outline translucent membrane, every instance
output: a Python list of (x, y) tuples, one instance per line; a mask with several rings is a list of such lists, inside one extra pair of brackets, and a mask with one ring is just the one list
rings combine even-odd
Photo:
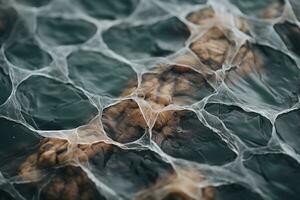
[(254, 0), (94, 0), (18, 0), (0, 1), (0, 131), (1, 135), (0, 150), (0, 199), (79, 199), (83, 200), (98, 199), (172, 200), (176, 199), (193, 200), (210, 200), (261, 199), (266, 200), (299, 199), (300, 169), (299, 125), (300, 115), (300, 48), (300, 4), (295, 0), (280, 0), (268, 1)]

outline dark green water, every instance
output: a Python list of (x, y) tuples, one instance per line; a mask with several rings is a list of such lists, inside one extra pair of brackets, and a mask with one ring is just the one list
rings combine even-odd
[[(77, 138), (79, 143), (92, 143), (102, 141), (114, 144), (114, 148), (107, 154), (102, 152), (93, 157), (87, 165), (75, 164), (79, 170), (83, 169), (96, 189), (94, 199), (133, 199), (142, 191), (153, 186), (158, 180), (187, 168), (201, 173), (206, 179), (194, 183), (199, 190), (210, 185), (215, 188), (213, 200), (295, 200), (300, 199), (300, 15), (300, 4), (297, 0), (92, 0), (0, 0), (0, 200), (21, 199), (65, 199), (63, 195), (58, 198), (44, 196), (55, 177), (65, 177), (64, 166), (46, 167), (47, 172), (37, 186), (29, 182), (24, 182), (18, 174), (19, 165), (31, 154), (38, 151), (39, 143), (43, 137), (68, 138)], [(198, 59), (198, 64), (189, 66), (201, 74), (197, 79), (203, 79), (206, 84), (194, 90), (174, 94), (174, 104), (166, 109), (187, 111), (172, 131), (173, 135), (156, 144), (153, 140), (163, 131), (149, 125), (139, 129), (132, 143), (121, 144), (114, 141), (114, 130), (107, 130), (109, 126), (101, 127), (104, 122), (118, 126), (120, 121), (105, 122), (101, 118), (103, 112), (114, 104), (129, 99), (138, 102), (145, 97), (138, 93), (147, 73), (152, 73), (157, 66), (182, 64), (175, 59), (181, 55), (194, 54), (190, 48), (192, 43), (216, 24), (232, 31), (225, 36), (234, 44), (220, 69), (213, 71)], [(235, 69), (244, 63), (235, 64), (233, 59), (243, 44), (248, 47), (259, 60), (255, 60), (247, 73), (240, 73)], [(217, 20), (204, 25), (196, 25), (185, 19), (189, 14), (202, 8), (211, 8), (215, 11)], [(93, 134), (81, 135), (79, 129), (93, 121), (100, 125)], [(167, 189), (163, 187), (151, 192), (156, 195), (154, 199), (174, 200), (183, 198), (161, 196)], [(241, 32), (233, 22), (237, 17), (245, 20), (249, 26), (247, 32)], [(126, 88), (134, 88), (131, 96), (120, 97)], [(201, 75), (208, 69), (211, 75), (209, 79)], [(198, 192), (194, 199), (204, 199)], [(188, 103), (176, 103), (189, 98)], [(106, 136), (100, 135), (101, 131), (107, 132)], [(181, 74), (172, 73), (180, 79)], [(190, 97), (185, 94), (191, 92)]]

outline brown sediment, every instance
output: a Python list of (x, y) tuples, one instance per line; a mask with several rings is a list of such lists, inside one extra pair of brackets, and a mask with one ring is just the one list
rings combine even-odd
[(217, 14), (211, 7), (207, 7), (191, 13), (187, 16), (187, 20), (191, 22), (196, 25), (203, 25), (208, 26), (226, 24), (231, 26), (234, 28), (236, 28), (245, 33), (249, 33), (249, 26), (246, 20), (238, 16), (234, 16), (226, 15), (217, 16)]
[(223, 32), (223, 31), (216, 27), (214, 27), (209, 30), (199, 39), (192, 43), (190, 47), (194, 53), (198, 56), (202, 63), (203, 63), (207, 66), (213, 70), (217, 70), (221, 68), (229, 53), (231, 49), (233, 49), (235, 44), (227, 38)]
[(80, 144), (74, 145), (70, 143), (66, 140), (49, 138), (46, 138), (41, 141), (41, 143), (37, 153), (33, 154), (26, 159), (22, 164), (20, 168), (19, 174), (26, 180), (31, 181), (38, 181), (42, 176), (44, 169), (49, 169), (53, 167), (58, 166), (66, 165), (75, 163), (77, 161), (82, 162), (86, 162), (89, 158), (94, 156), (100, 150), (108, 150), (112, 146), (105, 143), (99, 143), (88, 145), (90, 144)]
[(212, 92), (215, 90), (209, 85), (208, 80), (213, 75), (211, 74), (200, 73), (188, 67), (177, 65), (176, 65), (158, 69), (150, 73), (144, 74), (142, 78), (142, 83), (139, 92), (143, 93), (146, 101), (150, 102), (154, 109), (159, 109), (171, 104), (184, 105), (193, 103), (202, 99), (201, 94), (198, 94), (197, 91), (202, 88), (206, 88), (208, 91)]
[(132, 100), (124, 100), (119, 103), (104, 110), (102, 116), (102, 121), (104, 129), (110, 138), (121, 143), (127, 143), (136, 140), (141, 137), (144, 133), (144, 131), (147, 127), (146, 122), (141, 112), (137, 103)]
[(135, 200), (153, 200), (157, 199), (166, 200), (197, 200), (195, 199), (214, 200), (214, 187), (208, 187), (200, 188), (197, 184), (204, 179), (199, 172), (190, 169), (188, 170), (184, 170), (179, 170), (177, 174), (172, 174), (166, 177), (163, 177), (155, 184), (151, 187), (138, 193), (135, 198)]
[(94, 184), (89, 179), (86, 174), (82, 172), (80, 168), (72, 166), (67, 166), (60, 169), (55, 176), (51, 179), (46, 187), (42, 189), (41, 195), (41, 199), (50, 200), (54, 199), (65, 200), (77, 199), (80, 200), (104, 200), (105, 198), (98, 193), (96, 188)]
[[(163, 66), (158, 67), (143, 75), (141, 83), (137, 89), (134, 83), (124, 91), (123, 96), (136, 92), (150, 105), (149, 114), (145, 114), (142, 106), (132, 99), (122, 101), (103, 110), (101, 121), (105, 131), (110, 138), (120, 143), (132, 142), (142, 137), (149, 127), (147, 116), (152, 116), (155, 120), (153, 127), (154, 132), (152, 140), (159, 144), (166, 138), (174, 134), (174, 128), (179, 123), (180, 117), (186, 113), (172, 110), (160, 112), (160, 110), (171, 104), (180, 105), (189, 105), (204, 98), (198, 90), (213, 93), (214, 89), (208, 82), (214, 75), (214, 71), (221, 69), (224, 63), (233, 53), (237, 49), (236, 44), (227, 37), (226, 28), (220, 29), (222, 23), (210, 28), (200, 37), (192, 42), (190, 48), (194, 53), (196, 57), (189, 55), (181, 55), (176, 60), (179, 65)], [(24, 180), (29, 181), (38, 186), (39, 181), (49, 169), (63, 166), (63, 175), (56, 174), (42, 191), (42, 196), (49, 200), (66, 199), (79, 199), (86, 200), (99, 198), (94, 184), (80, 168), (73, 166), (77, 163), (85, 163), (95, 156), (99, 152), (109, 152), (114, 145), (101, 142), (90, 144), (74, 144), (62, 139), (45, 138), (41, 142), (38, 151), (27, 158), (19, 168), (19, 174)], [(198, 188), (195, 183), (205, 179), (198, 171), (185, 170), (160, 178), (154, 185), (137, 193), (135, 200), (148, 200), (155, 199), (168, 200), (172, 199), (192, 200), (201, 198), (207, 200), (214, 200), (214, 191), (213, 187)], [(242, 45), (232, 59), (232, 64), (238, 66), (235, 70), (238, 74), (243, 75), (249, 74), (253, 70), (253, 66), (260, 67), (261, 63), (256, 58), (249, 45)], [(188, 20), (196, 24), (205, 25), (216, 19), (214, 12), (210, 7), (188, 15)], [(236, 19), (239, 29), (246, 32), (247, 28), (246, 22)], [(194, 67), (199, 60), (208, 70)]]
[(204, 8), (192, 13), (191, 13), (187, 16), (187, 20), (195, 24), (201, 25), (205, 25), (210, 23), (211, 21), (215, 19), (215, 11), (210, 7), (206, 7), (208, 8)]

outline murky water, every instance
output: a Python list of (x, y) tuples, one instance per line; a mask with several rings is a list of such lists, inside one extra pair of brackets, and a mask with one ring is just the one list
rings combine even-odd
[(298, 0), (106, 0), (0, 0), (0, 156), (0, 200), (20, 199), (63, 200), (74, 199), (83, 200), (100, 199), (173, 200), (237, 200), (241, 199), (258, 200), (295, 200), (300, 199), (300, 33), (300, 4)]

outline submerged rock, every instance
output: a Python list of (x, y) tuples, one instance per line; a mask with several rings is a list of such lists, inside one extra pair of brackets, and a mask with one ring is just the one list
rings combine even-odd
[[(18, 0), (15, 7), (24, 19), (19, 27), (26, 27), (26, 40), (20, 36), (13, 38), (13, 26), (18, 15), (0, 6), (0, 44), (3, 49), (0, 59), (6, 65), (0, 70), (3, 93), (0, 97), (0, 115), (4, 129), (0, 125), (0, 131), (16, 132), (15, 136), (22, 139), (19, 129), (28, 134), (36, 132), (44, 137), (24, 140), (25, 152), (20, 152), (20, 148), (0, 147), (4, 161), (0, 166), (0, 194), (6, 198), (58, 200), (78, 199), (83, 200), (129, 199), (140, 200), (199, 200), (264, 199), (268, 196), (282, 195), (291, 199), (296, 198), (295, 187), (288, 184), (286, 178), (277, 176), (278, 169), (291, 170), (290, 177), (296, 186), (298, 174), (296, 159), (299, 148), (295, 139), (298, 126), (285, 126), (298, 110), (300, 70), (293, 56), (298, 56), (298, 48), (293, 44), (294, 36), (299, 33), (297, 23), (278, 22), (286, 7), (282, 1), (255, 6), (232, 0), (227, 4), (214, 1), (184, 1), (174, 0), (149, 2), (134, 0), (110, 2), (106, 0), (87, 2), (76, 0), (73, 7), (67, 2), (43, 1), (39, 3)], [(289, 163), (288, 167), (281, 164), (266, 173), (261, 166), (269, 168), (274, 162), (276, 153), (292, 149), (294, 157), (282, 154), (278, 157)], [(161, 18), (149, 17), (146, 11), (158, 8)], [(275, 45), (286, 44), (286, 52), (277, 50)], [(18, 152), (13, 156), (5, 156), (9, 150)], [(19, 122), (23, 125), (16, 125), (8, 120)], [(33, 143), (33, 149), (26, 150)], [(271, 38), (264, 37), (267, 32)], [(254, 12), (248, 13), (252, 7)], [(265, 28), (257, 29), (257, 25)], [(34, 15), (27, 14), (34, 11)]]

